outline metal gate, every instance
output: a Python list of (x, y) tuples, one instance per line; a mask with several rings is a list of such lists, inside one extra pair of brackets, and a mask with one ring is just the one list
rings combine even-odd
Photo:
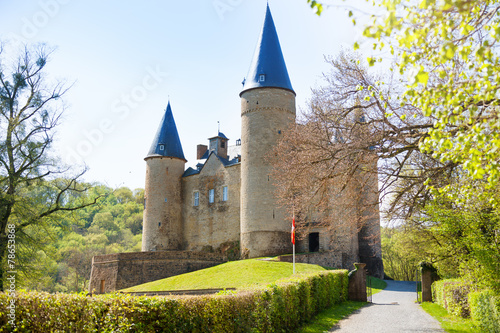
[(415, 271), (416, 292), (416, 297), (417, 303), (421, 303), (422, 299), (422, 281), (421, 283), (422, 278), (421, 273), (421, 269), (419, 268), (418, 267)]
[(372, 303), (372, 280), (371, 276), (367, 276), (366, 282), (367, 286), (367, 302)]

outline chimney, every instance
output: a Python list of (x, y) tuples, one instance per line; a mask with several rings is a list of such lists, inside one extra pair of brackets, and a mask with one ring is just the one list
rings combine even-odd
[(202, 159), (203, 155), (207, 152), (209, 146), (200, 144), (198, 145), (197, 146), (197, 160)]

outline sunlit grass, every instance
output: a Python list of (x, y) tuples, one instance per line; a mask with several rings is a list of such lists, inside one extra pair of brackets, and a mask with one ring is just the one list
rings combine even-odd
[[(280, 279), (292, 276), (293, 271), (293, 267), (291, 263), (268, 260), (251, 259), (249, 260), (233, 261), (209, 268), (160, 280), (155, 281), (122, 290), (123, 291), (160, 291), (181, 290), (206, 289), (242, 288), (272, 283)], [(296, 270), (297, 274), (321, 271), (325, 271), (327, 269), (317, 265), (296, 263)]]
[(451, 333), (475, 333), (479, 332), (477, 328), (473, 324), (471, 319), (467, 319), (456, 317), (451, 315), (441, 306), (435, 303), (425, 302), (421, 303), (421, 305), (424, 310), (440, 322), (442, 327), (446, 332)]
[(368, 279), (371, 281), (372, 295), (377, 293), (381, 291), (387, 287), (387, 283), (384, 280), (370, 276), (367, 276), (367, 280)]

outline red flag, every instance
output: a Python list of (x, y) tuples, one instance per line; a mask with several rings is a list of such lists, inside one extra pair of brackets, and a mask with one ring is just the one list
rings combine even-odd
[(293, 216), (292, 224), (291, 235), (291, 241), (294, 246), (295, 244), (295, 216)]

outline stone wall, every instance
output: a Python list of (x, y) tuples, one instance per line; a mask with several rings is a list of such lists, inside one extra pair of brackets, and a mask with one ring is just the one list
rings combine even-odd
[(184, 251), (159, 251), (155, 252), (141, 252), (112, 254), (93, 257), (89, 291), (96, 293), (109, 292), (126, 288), (145, 283), (218, 265), (226, 261), (223, 256), (215, 254)]
[[(295, 259), (296, 263), (302, 263), (313, 264), (336, 269), (346, 268), (342, 266), (342, 256), (335, 252), (329, 251), (327, 252), (318, 252), (301, 254), (297, 254)], [(293, 262), (293, 255), (286, 255), (284, 256), (278, 256), (278, 261), (289, 262)]]
[[(229, 242), (237, 243), (240, 239), (240, 163), (226, 168), (215, 154), (211, 154), (200, 173), (182, 179), (183, 189), (183, 249), (193, 251), (216, 251)], [(214, 203), (209, 203), (209, 189), (215, 189)], [(228, 201), (223, 201), (223, 186), (228, 186)], [(199, 192), (199, 201), (198, 206), (194, 206), (194, 192)]]
[(365, 158), (365, 163), (361, 170), (367, 170), (359, 172), (358, 176), (358, 180), (360, 196), (357, 209), (359, 216), (358, 234), (359, 250), (359, 261), (365, 263), (368, 275), (383, 279), (384, 275), (381, 244), (380, 227), (379, 195), (378, 186), (377, 159), (377, 155), (368, 153)]
[(319, 245), (318, 252), (330, 251), (333, 250), (332, 243), (332, 239), (331, 234), (329, 229), (319, 223), (309, 223), (309, 225), (301, 228), (297, 233), (296, 242), (296, 253), (302, 253), (309, 252), (310, 248), (309, 243), (310, 239), (309, 235), (313, 233), (319, 233)]

